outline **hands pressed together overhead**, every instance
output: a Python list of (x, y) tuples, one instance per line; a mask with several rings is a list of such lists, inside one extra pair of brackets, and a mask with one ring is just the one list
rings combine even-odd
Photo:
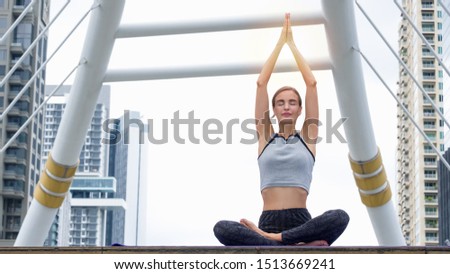
[(283, 25), (282, 32), (279, 39), (278, 43), (282, 45), (287, 44), (291, 47), (291, 46), (295, 46), (295, 43), (293, 38), (293, 34), (291, 26), (290, 13), (286, 13), (285, 15), (285, 19)]

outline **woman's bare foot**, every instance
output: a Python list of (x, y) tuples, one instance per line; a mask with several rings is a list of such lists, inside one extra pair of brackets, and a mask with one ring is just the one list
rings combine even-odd
[(282, 241), (281, 237), (281, 233), (268, 233), (262, 230), (258, 227), (252, 222), (246, 219), (241, 219), (240, 222), (243, 225), (259, 234), (268, 239), (277, 241), (281, 242)]

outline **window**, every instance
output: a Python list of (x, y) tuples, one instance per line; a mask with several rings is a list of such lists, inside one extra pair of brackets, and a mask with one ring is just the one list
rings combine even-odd
[(432, 132), (428, 132), (427, 134), (426, 132), (426, 136), (432, 141), (435, 141), (436, 139), (436, 134)]
[(425, 182), (425, 190), (437, 190), (437, 187), (435, 183)]
[(426, 34), (424, 35), (425, 39), (429, 42), (428, 43), (432, 44), (436, 43), (434, 41), (434, 35), (432, 34)]
[(422, 1), (422, 8), (433, 8), (433, 1)]
[(433, 121), (424, 121), (424, 128), (427, 129), (434, 129), (435, 127), (435, 122)]
[(429, 71), (424, 71), (423, 74), (423, 79), (435, 79), (435, 73), (434, 71), (428, 72)]
[(425, 178), (435, 178), (436, 176), (436, 170), (424, 170), (424, 174)]
[(438, 224), (437, 220), (426, 220), (426, 228), (438, 228)]
[[(423, 103), (426, 104), (431, 104), (430, 100), (424, 96), (423, 97)], [(435, 96), (433, 95), (429, 97), (431, 98), (430, 99), (434, 102), (435, 100)]]
[(422, 16), (423, 20), (433, 20), (433, 14), (434, 13), (430, 12), (426, 11), (428, 12), (422, 12)]
[(423, 67), (431, 68), (434, 67), (434, 60), (425, 60), (421, 63), (423, 63)]
[(0, 29), (2, 30), (6, 30), (8, 27), (8, 21), (6, 17), (0, 17)]
[(431, 242), (437, 242), (439, 239), (437, 233), (433, 232), (426, 232), (425, 235), (425, 240)]
[(429, 216), (433, 216), (437, 215), (437, 208), (433, 208), (427, 207), (425, 209), (425, 214)]
[(434, 157), (425, 157), (424, 160), (425, 164), (435, 164), (436, 162), (436, 158)]
[(429, 117), (431, 117), (435, 115), (434, 109), (426, 109), (426, 108), (423, 110), (424, 116)]
[(434, 30), (434, 23), (422, 23), (422, 31), (425, 32), (433, 32)]
[(23, 47), (27, 48), (31, 43), (31, 42), (33, 35), (33, 25), (29, 23), (20, 23), (17, 27), (15, 31), (14, 39), (16, 43), (21, 43)]
[(432, 54), (430, 50), (431, 49), (426, 48), (422, 48), (422, 55), (425, 56), (431, 56)]
[(7, 59), (7, 51), (3, 49), (1, 49), (0, 52), (0, 61), (6, 61)]
[(26, 6), (32, 1), (30, 0), (16, 0), (15, 3), (15, 5), (22, 6)]

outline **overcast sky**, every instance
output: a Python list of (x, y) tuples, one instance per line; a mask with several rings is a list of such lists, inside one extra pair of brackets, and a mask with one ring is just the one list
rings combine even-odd
[[(168, 135), (170, 140), (165, 144), (149, 144), (148, 190), (148, 245), (219, 245), (212, 232), (213, 225), (221, 219), (238, 220), (244, 217), (257, 222), (262, 209), (257, 162), (257, 144), (244, 144), (239, 140), (253, 137), (241, 129), (253, 117), (256, 75), (236, 76), (112, 83), (111, 117), (119, 117), (127, 110), (140, 111), (144, 119), (153, 121), (155, 138), (163, 137), (163, 120), (169, 120)], [(154, 1), (127, 0), (122, 23), (140, 23), (156, 21), (176, 21), (215, 18), (240, 18), (251, 15), (280, 15), (280, 28), (158, 37), (123, 39), (117, 41), (110, 63), (110, 68), (135, 68), (211, 64), (257, 62), (263, 63), (271, 52), (279, 36), (284, 12), (290, 12), (294, 18), (300, 11), (320, 9), (320, 1), (269, 0), (187, 1), (178, 0)], [(348, 228), (334, 245), (378, 245), (365, 207), (360, 200), (348, 161), (348, 146), (334, 136), (330, 142), (323, 141), (318, 145), (312, 185), (307, 206), (314, 217), (329, 209), (340, 208), (348, 212), (351, 218)], [(376, 141), (380, 148), (391, 186), (395, 194), (396, 102), (363, 61), (364, 75)], [(360, 47), (395, 92), (399, 65), (388, 49), (355, 6)], [(48, 65), (47, 84), (58, 84), (79, 61), (87, 20)], [(397, 30), (400, 19), (400, 12), (391, 0), (359, 0), (393, 47), (397, 50)], [(326, 123), (333, 125), (341, 118), (337, 102), (331, 71), (314, 71), (318, 84), (321, 118), (324, 125), (320, 130), (320, 136), (325, 139), (327, 135)], [(307, 60), (329, 55), (323, 26), (294, 27), (294, 39)], [(90, 7), (92, 1), (72, 1), (49, 34), (49, 56), (75, 23)], [(189, 128), (181, 125), (179, 135), (186, 140), (185, 144), (177, 144), (170, 120), (178, 114), (180, 118), (187, 119), (190, 111), (199, 122), (190, 133), (201, 141), (197, 145), (189, 141)], [(269, 93), (284, 85), (296, 86), (304, 95), (304, 84), (299, 72), (274, 74), (269, 85)], [(220, 143), (213, 145), (201, 138), (205, 134), (204, 125), (212, 121), (217, 124), (219, 120), (223, 127), (222, 133), (210, 135), (210, 139), (220, 138)], [(51, 14), (56, 13), (65, 1), (52, 0)], [(280, 55), (280, 60), (294, 62), (287, 48)], [(338, 131), (345, 137), (342, 126)], [(226, 126), (231, 120), (235, 125)]]

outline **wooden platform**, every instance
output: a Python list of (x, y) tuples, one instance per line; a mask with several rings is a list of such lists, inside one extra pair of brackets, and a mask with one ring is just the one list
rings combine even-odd
[(369, 246), (363, 247), (357, 246), (353, 247), (349, 246), (341, 247), (305, 247), (289, 246), (283, 247), (273, 246), (275, 247), (265, 246), (258, 247), (252, 246), (235, 247), (215, 246), (142, 246), (138, 247), (86, 247), (82, 248), (78, 247), (0, 247), (0, 254), (46, 254), (50, 253), (57, 254), (450, 254), (450, 247), (437, 247), (423, 246), (405, 247)]

